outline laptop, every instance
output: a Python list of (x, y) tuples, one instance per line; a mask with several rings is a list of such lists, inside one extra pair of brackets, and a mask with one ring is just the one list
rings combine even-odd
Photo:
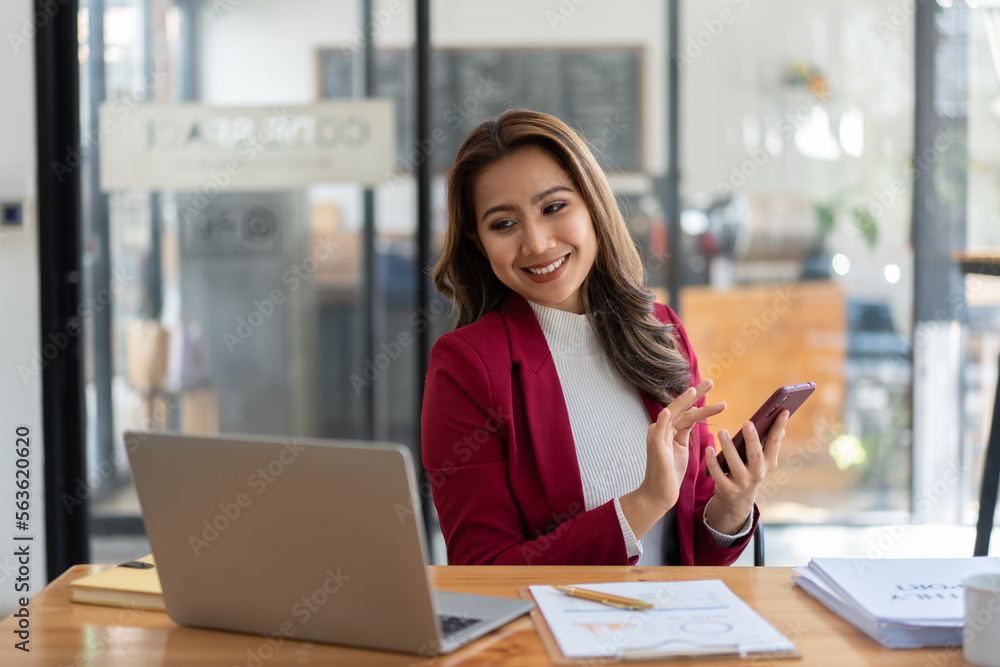
[(146, 529), (159, 572), (166, 610), (171, 619), (183, 625), (426, 655), (446, 654), (528, 612), (534, 603), (518, 599), (435, 591), (428, 568), (421, 508), (410, 451), (404, 446), (387, 443), (126, 432), (130, 461)]

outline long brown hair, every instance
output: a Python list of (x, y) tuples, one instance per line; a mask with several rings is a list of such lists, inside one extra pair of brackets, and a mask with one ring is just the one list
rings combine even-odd
[(671, 327), (660, 322), (653, 313), (654, 295), (645, 287), (643, 263), (603, 172), (583, 140), (567, 125), (551, 115), (527, 110), (509, 110), (475, 128), (462, 143), (448, 178), (447, 193), (449, 220), (442, 253), (432, 273), (437, 289), (454, 303), (458, 311), (456, 328), (469, 324), (498, 307), (510, 291), (495, 275), (487, 258), (478, 248), (474, 195), (475, 180), (485, 167), (529, 145), (544, 149), (558, 161), (581, 194), (589, 210), (598, 241), (595, 262), (583, 284), (584, 307), (602, 347), (614, 368), (661, 403), (667, 403), (690, 385), (690, 369), (671, 332)]

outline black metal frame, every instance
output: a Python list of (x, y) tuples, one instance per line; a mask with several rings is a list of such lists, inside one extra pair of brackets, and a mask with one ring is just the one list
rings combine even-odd
[[(991, 427), (985, 457), (983, 475), (980, 490), (980, 499), (973, 556), (988, 556), (1000, 484), (1000, 382), (995, 392)], [(1000, 264), (969, 261), (961, 264), (962, 272), (996, 276), (1000, 275)], [(1000, 359), (998, 359), (998, 369), (1000, 369)]]
[[(964, 167), (956, 169), (948, 165), (968, 163), (964, 142), (958, 142), (949, 149), (948, 160), (932, 166), (924, 164), (923, 155), (936, 153), (935, 141), (943, 129), (960, 133), (967, 132), (967, 117), (957, 112), (947, 116), (938, 110), (940, 92), (936, 87), (943, 76), (960, 76), (968, 67), (966, 60), (954, 58), (954, 36), (938, 30), (938, 22), (949, 13), (971, 11), (965, 4), (946, 7), (931, 3), (917, 3), (914, 26), (914, 134), (913, 157), (914, 170), (911, 237), (914, 261), (913, 331), (922, 323), (964, 321), (966, 311), (964, 277), (952, 256), (953, 252), (966, 246), (966, 224), (965, 195), (967, 178)], [(964, 402), (964, 388), (960, 384), (957, 394), (940, 398), (951, 402), (958, 415)], [(948, 200), (941, 199), (937, 194), (943, 190), (959, 192)], [(914, 447), (912, 463), (916, 472), (918, 451)], [(918, 487), (912, 484), (913, 501), (916, 506)], [(980, 548), (980, 539), (977, 535), (976, 553)], [(949, 67), (951, 71), (943, 72), (942, 67)]]
[(680, 20), (680, 0), (669, 0), (667, 7), (667, 23), (666, 30), (668, 47), (667, 78), (667, 169), (662, 188), (662, 197), (664, 212), (668, 226), (669, 260), (666, 264), (668, 274), (667, 279), (670, 306), (676, 313), (680, 313), (680, 293), (684, 276), (683, 255), (681, 248), (680, 207), (680, 74), (679, 66), (680, 52), (679, 24)]
[[(49, 333), (66, 343), (53, 358), (47, 360), (42, 371), (46, 550), (48, 579), (52, 580), (73, 565), (90, 561), (87, 522), (89, 506), (87, 498), (78, 496), (79, 481), (85, 480), (84, 421), (82, 386), (82, 321), (78, 314), (80, 274), (80, 175), (77, 168), (56, 172), (54, 165), (66, 165), (68, 150), (79, 148), (79, 121), (78, 0), (68, 0), (43, 24), (38, 25), (35, 38), (36, 100), (38, 160), (38, 223), (41, 329), (39, 350), (50, 344)], [(47, 1), (35, 0), (34, 16), (49, 16)], [(64, 498), (74, 499), (70, 507), (64, 503)]]
[[(416, 276), (418, 313), (430, 313), (430, 306), (435, 290), (429, 274), (431, 259), (432, 204), (431, 195), (432, 163), (429, 155), (424, 155), (417, 168), (417, 249)], [(431, 130), (431, 69), (430, 0), (416, 0), (415, 52), (416, 72), (416, 117), (415, 138), (417, 146), (429, 145)], [(432, 327), (424, 326), (418, 332), (418, 344), (417, 348), (418, 364), (416, 402), (416, 459), (420, 462), (421, 442), (419, 429), (423, 394), (433, 334)], [(430, 526), (436, 524), (432, 502), (423, 502), (424, 526)], [(420, 464), (421, 478), (424, 482), (427, 477), (426, 471)]]
[(998, 384), (994, 402), (992, 421), (985, 459), (983, 478), (980, 493), (980, 503), (974, 550), (973, 556), (987, 556), (992, 532), (1000, 482), (1000, 384)]
[[(377, 271), (376, 246), (375, 202), (374, 191), (371, 187), (366, 187), (363, 192), (362, 246), (363, 250), (362, 263), (361, 345), (364, 359), (375, 359), (377, 341), (384, 338), (384, 328), (381, 314), (382, 292), (380, 278)], [(355, 73), (355, 97), (371, 98), (376, 93), (373, 37), (366, 35), (366, 26), (372, 19), (372, 0), (359, 0), (359, 27), (361, 35), (365, 35), (361, 57), (354, 57)], [(365, 386), (362, 393), (362, 406), (363, 412), (362, 427), (364, 436), (369, 439), (382, 440), (386, 437), (385, 419), (379, 419), (379, 409), (378, 391), (384, 384), (378, 377)]]
[(758, 520), (753, 539), (754, 559), (754, 566), (765, 566), (765, 556), (764, 533), (763, 523)]

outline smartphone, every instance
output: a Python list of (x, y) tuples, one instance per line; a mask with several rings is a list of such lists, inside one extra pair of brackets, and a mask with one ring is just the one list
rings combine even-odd
[[(753, 424), (762, 442), (779, 414), (783, 410), (788, 410), (792, 415), (816, 389), (816, 385), (813, 381), (797, 384), (784, 386), (777, 389), (772, 394), (753, 415), (750, 420)], [(741, 427), (732, 437), (733, 442), (742, 460), (746, 463), (746, 447)], [(729, 468), (725, 456), (720, 447), (716, 447), (719, 462), (723, 471), (729, 473)], [(705, 473), (710, 476), (707, 467)]]

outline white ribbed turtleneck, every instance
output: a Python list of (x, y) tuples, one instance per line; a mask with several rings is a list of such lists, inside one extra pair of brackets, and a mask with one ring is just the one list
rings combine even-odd
[[(629, 557), (639, 554), (638, 565), (664, 565), (668, 552), (676, 552), (678, 545), (664, 545), (665, 530), (676, 536), (672, 523), (676, 521), (673, 510), (655, 523), (638, 542), (621, 509), (619, 497), (638, 488), (644, 477), (646, 462), (646, 435), (651, 421), (637, 389), (613, 369), (599, 342), (587, 316), (538, 305), (529, 301), (549, 346), (565, 400), (580, 470), (586, 511), (614, 500)], [(730, 546), (748, 534), (752, 524), (752, 514), (736, 535), (725, 535), (710, 527), (702, 516), (714, 544), (723, 547)]]
[(587, 317), (529, 302), (538, 320), (551, 352), (565, 400), (580, 469), (586, 510), (594, 509), (614, 498), (629, 556), (640, 554), (639, 565), (663, 565), (664, 519), (657, 521), (638, 543), (620, 508), (619, 497), (638, 488), (643, 479), (646, 462), (646, 437), (650, 419), (637, 389), (612, 368)]

